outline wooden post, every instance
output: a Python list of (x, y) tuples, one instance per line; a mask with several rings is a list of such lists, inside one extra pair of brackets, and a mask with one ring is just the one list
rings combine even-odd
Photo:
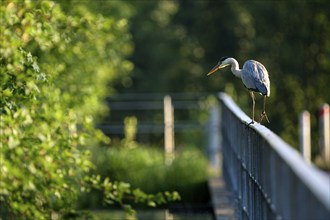
[(172, 103), (171, 97), (167, 95), (167, 96), (164, 97), (164, 136), (165, 156), (165, 164), (170, 165), (175, 156), (174, 153), (174, 111)]
[(310, 118), (310, 114), (308, 111), (304, 111), (300, 114), (299, 119), (299, 141), (300, 151), (304, 159), (309, 163), (311, 162), (311, 137)]
[(209, 116), (208, 129), (208, 149), (210, 164), (210, 168), (217, 173), (219, 173), (218, 172), (220, 168), (220, 133), (219, 129), (220, 123), (219, 106), (218, 105), (214, 105), (210, 110)]
[(170, 213), (170, 212), (167, 208), (165, 211), (165, 220), (174, 220), (174, 217), (172, 213)]
[(325, 161), (330, 161), (330, 109), (329, 105), (325, 103), (325, 104), (322, 105), (319, 112), (319, 121), (320, 145), (322, 157), (323, 157)]

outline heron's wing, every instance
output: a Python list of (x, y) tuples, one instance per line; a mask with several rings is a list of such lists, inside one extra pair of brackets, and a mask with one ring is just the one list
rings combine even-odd
[(256, 61), (252, 60), (249, 60), (244, 63), (243, 70), (242, 78), (243, 82), (247, 88), (261, 93), (261, 94), (269, 96), (270, 94), (270, 84), (269, 79), (268, 72), (264, 66), (260, 63)]

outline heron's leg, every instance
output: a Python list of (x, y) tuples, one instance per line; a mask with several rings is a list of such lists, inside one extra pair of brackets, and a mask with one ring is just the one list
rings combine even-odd
[(252, 101), (252, 122), (249, 123), (249, 125), (254, 123), (254, 117), (255, 103), (255, 97), (253, 91), (250, 91), (250, 93)]
[(263, 111), (260, 117), (259, 122), (260, 124), (264, 117), (265, 117), (268, 123), (270, 123), (270, 122), (267, 116), (265, 109), (266, 100), (266, 96), (264, 96)]
[(270, 123), (270, 122), (267, 116), (266, 111), (266, 96), (264, 96), (264, 103), (263, 110), (263, 114), (265, 117), (268, 123)]

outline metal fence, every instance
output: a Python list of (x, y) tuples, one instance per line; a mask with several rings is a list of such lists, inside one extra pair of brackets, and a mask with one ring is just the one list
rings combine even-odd
[[(110, 114), (105, 118), (102, 121), (98, 126), (105, 134), (114, 139), (120, 139), (124, 138), (125, 132), (125, 118), (133, 116), (137, 119), (135, 140), (141, 143), (153, 145), (161, 143), (164, 137), (165, 119), (164, 110), (165, 106), (164, 99), (168, 94), (154, 93), (143, 93), (141, 94), (120, 94), (109, 97), (107, 101), (110, 110)], [(210, 94), (207, 93), (170, 93), (171, 103), (174, 109), (174, 130), (178, 143), (184, 143), (184, 139), (190, 135), (188, 134), (198, 134), (198, 136), (204, 135), (205, 122), (196, 119), (196, 115), (203, 114), (201, 113), (207, 114), (207, 109), (202, 109), (201, 107)]]
[(221, 131), (222, 141), (221, 148), (223, 155), (223, 169), (226, 180), (229, 182), (233, 191), (236, 196), (236, 219), (281, 219), (296, 220), (304, 219), (308, 220), (313, 219), (330, 219), (330, 179), (329, 175), (306, 163), (296, 150), (291, 147), (271, 131), (262, 125), (256, 123), (248, 125), (251, 120), (226, 94), (220, 92), (219, 97), (221, 105)]

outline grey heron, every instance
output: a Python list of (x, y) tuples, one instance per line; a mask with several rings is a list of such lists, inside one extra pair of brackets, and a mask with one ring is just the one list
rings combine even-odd
[(243, 69), (239, 69), (239, 65), (236, 59), (226, 56), (227, 57), (222, 57), (215, 67), (206, 75), (208, 76), (220, 69), (225, 67), (231, 65), (231, 70), (233, 74), (237, 77), (241, 79), (245, 87), (249, 90), (252, 100), (253, 107), (252, 108), (252, 122), (249, 124), (254, 123), (254, 119), (255, 99), (254, 92), (257, 92), (264, 96), (263, 111), (259, 120), (260, 124), (264, 117), (269, 122), (265, 109), (266, 101), (266, 97), (270, 95), (270, 82), (268, 72), (264, 66), (260, 62), (253, 60), (248, 60), (243, 64)]

